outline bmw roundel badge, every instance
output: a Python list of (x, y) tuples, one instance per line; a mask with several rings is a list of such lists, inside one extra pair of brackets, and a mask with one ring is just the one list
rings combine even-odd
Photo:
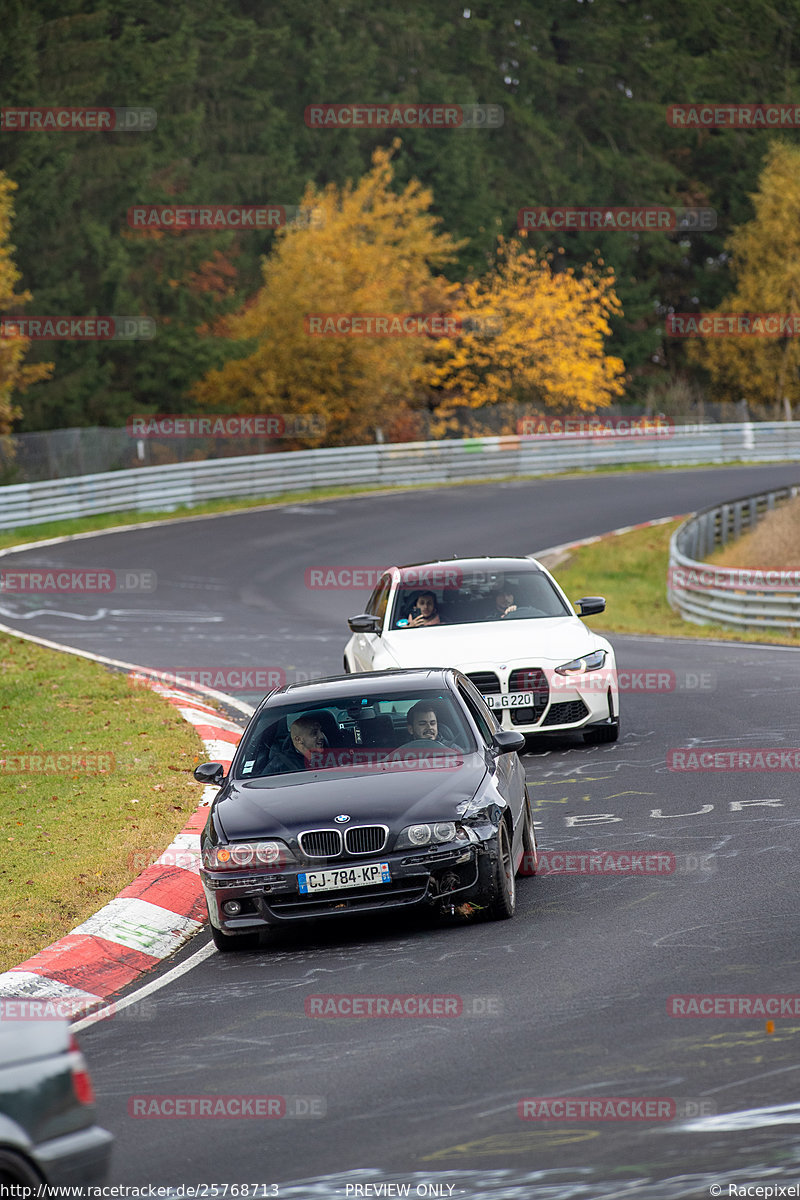
[(350, 816), (346, 814), (340, 814), (335, 817), (335, 822), (342, 824), (349, 822)]

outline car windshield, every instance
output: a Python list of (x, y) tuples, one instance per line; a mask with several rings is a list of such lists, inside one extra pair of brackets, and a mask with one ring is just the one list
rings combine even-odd
[(502, 620), (536, 619), (569, 616), (570, 611), (546, 574), (536, 567), (501, 572), (484, 569), (467, 570), (453, 569), (450, 573), (452, 579), (443, 581), (447, 586), (424, 588), (401, 585), (396, 591), (389, 627), (393, 629), (414, 628), (412, 621), (421, 616), (426, 624), (454, 625)]
[(385, 691), (370, 686), (366, 681), (364, 690), (316, 703), (276, 703), (263, 708), (245, 733), (233, 778), (248, 779), (291, 774), (308, 770), (348, 770), (441, 769), (461, 766), (460, 753), (476, 751), (478, 744), (455, 698), (446, 690)]

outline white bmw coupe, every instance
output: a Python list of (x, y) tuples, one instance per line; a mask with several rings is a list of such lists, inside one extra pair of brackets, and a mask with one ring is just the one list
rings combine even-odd
[(576, 730), (590, 743), (615, 742), (620, 734), (619, 692), (614, 651), (609, 642), (586, 627), (580, 618), (605, 611), (603, 597), (584, 597), (576, 602), (577, 612), (548, 570), (534, 558), (488, 558), (446, 560), (385, 569), (363, 613), (348, 619), (352, 635), (344, 650), (344, 671), (351, 673), (415, 667), (457, 667), (474, 682), (503, 728), (518, 730), (527, 736)]

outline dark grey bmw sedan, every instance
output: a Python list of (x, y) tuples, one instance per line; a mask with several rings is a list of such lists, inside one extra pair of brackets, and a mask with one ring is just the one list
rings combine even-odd
[(536, 872), (536, 841), (523, 768), (517, 753), (525, 745), (522, 733), (502, 729), (471, 681), (455, 668), (396, 670), (333, 678), (281, 688), (268, 695), (251, 718), (226, 777), (223, 764), (207, 762), (194, 770), (199, 782), (220, 784), (202, 836), (202, 879), (214, 941), (220, 951), (253, 947), (261, 930), (298, 921), (428, 904), (446, 913), (466, 905), (493, 918), (512, 918), (516, 903), (515, 875)]

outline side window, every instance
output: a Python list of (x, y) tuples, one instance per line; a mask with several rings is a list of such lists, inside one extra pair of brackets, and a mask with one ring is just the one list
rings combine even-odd
[(470, 713), (478, 728), (483, 739), (488, 745), (492, 745), (493, 735), (498, 725), (487, 709), (487, 715), (484, 714), (479, 706), (463, 685), (459, 683), (459, 691)]
[(385, 617), (388, 600), (391, 586), (391, 578), (385, 575), (380, 581), (371, 596), (366, 610), (368, 613), (379, 617), (382, 623)]

